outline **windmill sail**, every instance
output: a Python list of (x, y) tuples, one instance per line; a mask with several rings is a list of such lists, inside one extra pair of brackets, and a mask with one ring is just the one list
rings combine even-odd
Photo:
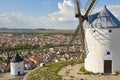
[[(75, 7), (74, 5), (75, 9), (75, 17), (78, 18), (81, 16), (80, 5), (79, 6), (80, 1), (79, 0), (75, 0)], [(72, 43), (74, 39), (77, 35), (79, 31), (81, 26), (80, 25), (79, 23), (78, 26), (74, 32), (70, 41), (67, 47), (67, 51), (69, 47), (71, 43)]]
[(84, 16), (86, 19), (87, 20), (88, 20), (88, 16), (93, 8), (93, 7), (97, 1), (98, 0), (91, 0), (89, 1), (88, 1), (86, 5), (87, 5), (85, 11), (86, 11)]
[(88, 7), (86, 12), (84, 16), (81, 14), (80, 3), (80, 1), (79, 0), (75, 0), (75, 17), (79, 19), (79, 22), (78, 26), (75, 31), (67, 47), (67, 53), (69, 49), (69, 47), (73, 41), (74, 39), (78, 34), (79, 33), (80, 33), (79, 36), (80, 34), (80, 39), (81, 43), (80, 48), (80, 53), (82, 50), (83, 56), (84, 59), (85, 47), (85, 34), (84, 36), (85, 32), (84, 34), (83, 22), (86, 20), (88, 20), (88, 15), (91, 10), (92, 9), (94, 4), (95, 4), (96, 0), (91, 0), (89, 4), (89, 7)]
[(81, 16), (80, 8), (80, 4), (79, 6), (80, 1), (79, 0), (75, 0), (75, 7), (74, 5), (75, 9), (75, 17), (79, 18), (80, 14)]

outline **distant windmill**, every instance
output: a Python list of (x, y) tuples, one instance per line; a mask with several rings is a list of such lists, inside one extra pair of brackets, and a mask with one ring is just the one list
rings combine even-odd
[(88, 21), (88, 17), (95, 4), (97, 0), (89, 0), (87, 3), (86, 10), (84, 11), (86, 11), (84, 15), (81, 14), (80, 1), (79, 0), (75, 0), (75, 17), (79, 19), (79, 22), (78, 26), (75, 31), (72, 37), (72, 38), (69, 43), (67, 47), (67, 51), (68, 50), (75, 37), (79, 34), (77, 33), (81, 33), (78, 35), (80, 35), (80, 39), (81, 43), (80, 48), (81, 53), (83, 53), (83, 59), (85, 56), (84, 57), (85, 49), (85, 35), (83, 25), (83, 23), (85, 20)]

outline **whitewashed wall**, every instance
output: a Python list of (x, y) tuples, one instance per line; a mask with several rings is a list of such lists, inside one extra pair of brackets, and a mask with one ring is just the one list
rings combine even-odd
[(20, 71), (20, 75), (24, 74), (24, 62), (23, 61), (18, 63), (11, 62), (10, 67), (11, 65), (11, 75), (13, 75), (17, 76), (18, 75), (18, 71)]
[[(112, 73), (117, 72), (115, 71), (120, 71), (120, 62), (119, 64), (120, 60), (120, 28), (109, 28), (105, 29), (95, 28), (97, 29), (93, 28), (85, 28), (85, 34), (88, 51), (87, 56), (85, 60), (85, 68), (89, 71), (91, 71), (95, 73), (103, 73), (104, 71), (104, 60), (112, 60)], [(107, 55), (107, 52), (110, 52), (110, 55)], [(110, 32), (109, 34), (109, 30), (112, 30), (111, 34)], [(95, 32), (93, 31), (96, 30)]]

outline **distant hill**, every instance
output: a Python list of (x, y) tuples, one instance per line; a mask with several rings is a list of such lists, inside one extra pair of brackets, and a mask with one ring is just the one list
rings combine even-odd
[(44, 28), (33, 29), (29, 29), (23, 28), (24, 29), (12, 28), (13, 29), (8, 28), (0, 28), (0, 30), (47, 30)]
[(0, 28), (0, 30), (10, 30), (7, 28)]

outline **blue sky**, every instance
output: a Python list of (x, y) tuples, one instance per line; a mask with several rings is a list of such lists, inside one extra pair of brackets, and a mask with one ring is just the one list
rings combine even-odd
[[(0, 13), (22, 13), (29, 16), (45, 16), (53, 12), (58, 11), (58, 6), (57, 8), (58, 2), (63, 2), (63, 0), (0, 0)], [(120, 5), (120, 0), (99, 0), (97, 5), (95, 6), (100, 7), (101, 7), (106, 4), (107, 5)], [(84, 0), (84, 1), (81, 0), (82, 5), (84, 6), (88, 0)]]
[[(0, 27), (17, 28), (61, 28), (76, 28), (74, 27), (78, 24), (75, 22), (77, 22), (75, 18), (74, 20), (74, 13), (73, 0), (0, 0)], [(120, 0), (99, 0), (96, 6), (96, 8), (100, 8), (104, 6), (104, 5), (115, 6), (120, 6)], [(82, 5), (83, 7), (88, 0), (81, 0)], [(46, 24), (47, 23), (49, 24)]]
[(57, 4), (59, 4), (57, 3), (63, 1), (61, 0), (0, 0), (0, 13), (22, 13), (29, 16), (44, 16), (48, 15), (48, 14), (58, 10)]

